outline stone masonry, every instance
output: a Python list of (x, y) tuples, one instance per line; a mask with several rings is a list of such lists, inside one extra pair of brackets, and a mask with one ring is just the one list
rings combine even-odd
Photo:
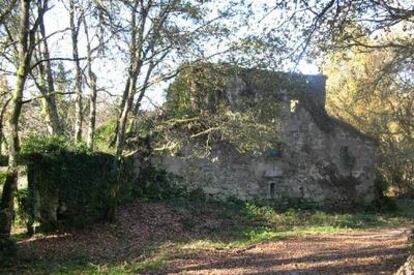
[[(290, 93), (289, 88), (281, 87), (273, 92), (279, 95), (281, 108), (277, 115), (282, 122), (280, 148), (275, 152), (270, 152), (259, 157), (239, 153), (233, 147), (223, 143), (216, 143), (209, 158), (199, 158), (184, 154), (173, 156), (162, 155), (152, 158), (153, 165), (181, 177), (189, 190), (199, 189), (216, 198), (236, 197), (243, 200), (262, 199), (285, 203), (307, 203), (336, 208), (348, 207), (357, 204), (369, 204), (375, 201), (378, 193), (375, 183), (375, 160), (376, 144), (374, 140), (344, 122), (328, 116), (325, 110), (325, 77), (320, 75), (293, 75), (293, 79), (297, 78), (306, 81), (306, 90), (300, 93)], [(233, 109), (237, 109), (240, 96), (248, 85), (243, 79), (235, 76), (227, 86), (224, 96)], [(260, 95), (262, 91), (253, 87), (253, 93)], [(191, 148), (186, 148), (186, 152), (191, 152)]]

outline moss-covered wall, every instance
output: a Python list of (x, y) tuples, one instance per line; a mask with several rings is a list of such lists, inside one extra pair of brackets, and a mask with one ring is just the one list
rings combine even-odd
[(52, 229), (57, 227), (59, 223), (66, 225), (82, 226), (92, 221), (103, 219), (107, 209), (108, 205), (110, 187), (116, 180), (112, 167), (113, 163), (113, 156), (105, 154), (94, 154), (70, 152), (61, 152), (57, 154), (33, 154), (29, 156), (27, 161), (28, 171), (29, 191), (32, 202), (34, 219), (39, 221), (43, 227)]

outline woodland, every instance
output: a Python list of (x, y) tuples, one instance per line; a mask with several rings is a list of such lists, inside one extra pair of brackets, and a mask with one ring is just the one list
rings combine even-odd
[[(293, 273), (297, 272), (330, 274), (334, 273), (393, 274), (403, 265), (400, 275), (413, 270), (411, 229), (414, 221), (414, 4), (409, 0), (75, 0), (0, 0), (0, 165), (0, 253), (0, 274), (174, 274), (178, 273), (215, 274)], [(210, 106), (208, 112), (186, 108), (188, 99), (184, 86), (191, 82), (188, 72), (198, 70), (205, 95), (211, 93), (210, 87), (223, 87), (222, 70), (211, 74), (210, 64), (223, 68), (238, 68), (326, 75), (327, 114), (345, 121), (377, 142), (376, 179), (382, 198), (375, 206), (338, 212), (298, 205), (282, 208), (265, 201), (246, 202), (233, 199), (218, 201), (207, 197), (201, 192), (187, 192), (174, 185), (174, 178), (152, 167), (145, 167), (139, 178), (131, 180), (131, 156), (138, 154), (143, 158), (162, 152), (173, 153), (189, 140), (204, 138), (205, 144), (195, 154), (205, 154), (217, 138), (228, 140), (242, 152), (259, 152), (270, 145), (260, 132), (277, 136), (277, 131), (262, 120), (276, 108), (269, 102), (261, 102), (261, 111), (240, 113), (223, 110), (218, 104)], [(22, 175), (35, 180), (40, 190), (56, 190), (65, 196), (70, 211), (60, 224), (37, 220), (32, 201), (50, 198), (36, 198), (30, 188), (19, 186)], [(259, 80), (264, 83), (273, 81), (269, 78)]]

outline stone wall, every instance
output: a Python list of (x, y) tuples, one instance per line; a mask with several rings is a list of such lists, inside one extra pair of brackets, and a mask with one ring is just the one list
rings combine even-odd
[(245, 200), (258, 198), (278, 201), (283, 203), (296, 202), (313, 203), (323, 206), (333, 206), (344, 207), (356, 204), (367, 204), (375, 200), (376, 195), (374, 163), (375, 159), (375, 143), (361, 134), (357, 134), (340, 123), (336, 123), (329, 133), (319, 128), (306, 108), (300, 106), (293, 112), (289, 113), (286, 122), (283, 141), (278, 154), (259, 157), (241, 154), (229, 145), (225, 143), (219, 143), (215, 145), (209, 158), (199, 158), (189, 155), (179, 157), (159, 156), (152, 159), (153, 165), (183, 178), (186, 185), (189, 189), (202, 189), (205, 193), (217, 198), (235, 197)]
[[(229, 81), (225, 92), (221, 91), (220, 95), (233, 111), (243, 111), (243, 100), (253, 101), (264, 96), (269, 96), (268, 101), (277, 100), (279, 105), (278, 112), (273, 117), (281, 122), (279, 135), (276, 140), (280, 141), (280, 146), (271, 152), (265, 153), (261, 157), (240, 153), (226, 141), (215, 142), (208, 158), (200, 158), (191, 153), (191, 143), (177, 156), (160, 155), (152, 158), (153, 165), (183, 178), (186, 186), (190, 189), (202, 189), (205, 193), (217, 198), (234, 197), (245, 200), (260, 198), (286, 203), (296, 202), (307, 203), (314, 203), (320, 206), (347, 207), (357, 204), (368, 204), (374, 201), (378, 195), (375, 183), (375, 158), (376, 144), (372, 139), (343, 122), (328, 116), (324, 108), (325, 96), (325, 76), (301, 76), (300, 81), (309, 83), (307, 90), (290, 92), (287, 84), (278, 90), (274, 90), (277, 85), (267, 85), (267, 91), (264, 85), (254, 84), (246, 77), (235, 76), (233, 81)], [(281, 81), (281, 76), (275, 75), (276, 81)], [(256, 108), (261, 108), (260, 104)]]

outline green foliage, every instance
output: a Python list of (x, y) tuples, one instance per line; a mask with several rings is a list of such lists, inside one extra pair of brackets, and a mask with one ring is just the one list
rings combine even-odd
[(329, 213), (318, 210), (303, 210), (291, 208), (283, 211), (281, 211), (270, 206), (257, 206), (253, 204), (247, 203), (244, 209), (244, 211), (249, 218), (259, 220), (263, 223), (264, 222), (268, 227), (281, 229), (282, 228), (288, 230), (299, 226), (304, 227), (323, 227), (327, 226), (337, 228), (358, 228), (373, 227), (381, 225), (383, 223), (379, 219), (370, 213), (367, 212), (343, 214), (333, 213)]
[[(302, 87), (302, 82), (288, 74), (276, 73), (252, 69), (244, 69), (224, 64), (199, 63), (197, 64), (185, 65), (176, 79), (167, 90), (166, 111), (162, 117), (154, 117), (150, 127), (146, 132), (150, 133), (151, 145), (155, 152), (177, 154), (190, 143), (195, 156), (208, 157), (215, 145), (219, 143), (228, 143), (241, 153), (247, 153), (260, 156), (269, 150), (279, 147), (279, 142), (278, 138), (281, 125), (277, 115), (281, 109), (281, 94), (276, 92), (286, 88), (293, 93)], [(231, 86), (235, 90), (233, 94)]]
[(235, 74), (235, 68), (224, 65), (214, 65), (206, 63), (201, 64), (191, 65), (184, 65), (179, 76), (177, 78), (171, 85), (167, 91), (167, 101), (166, 105), (168, 110), (173, 117), (192, 116), (200, 113), (200, 111), (206, 111), (215, 114), (223, 103), (223, 94), (225, 87), (231, 76)]
[(168, 258), (166, 257), (154, 257), (156, 258), (151, 258), (138, 263), (134, 265), (134, 271), (139, 273), (157, 270), (161, 269), (166, 266), (167, 261), (163, 258)]
[(140, 170), (139, 178), (137, 179), (138, 184), (136, 189), (137, 197), (145, 198), (152, 200), (159, 200), (176, 199), (180, 197), (186, 196), (187, 192), (184, 186), (180, 184), (180, 179), (175, 176), (168, 174), (165, 170), (161, 170), (156, 168), (152, 166), (148, 166)]
[(0, 195), (1, 195), (3, 190), (3, 186), (5, 182), (7, 174), (5, 173), (7, 172), (0, 172)]
[[(327, 109), (333, 115), (347, 122), (371, 136), (378, 142), (377, 159), (377, 167), (378, 173), (384, 183), (383, 187), (388, 186), (391, 194), (396, 195), (414, 196), (414, 175), (412, 167), (414, 167), (414, 149), (413, 136), (414, 118), (412, 110), (414, 81), (406, 75), (412, 75), (412, 68), (406, 62), (401, 62), (403, 55), (396, 49), (385, 48), (374, 51), (365, 51), (359, 47), (350, 49), (345, 48), (330, 55), (325, 62), (323, 70), (327, 77)], [(366, 44), (374, 43), (367, 38), (362, 37)]]
[(27, 138), (24, 142), (21, 149), (21, 154), (23, 158), (27, 157), (34, 154), (46, 154), (50, 156), (53, 155), (58, 155), (64, 152), (69, 151), (81, 153), (87, 153), (89, 152), (85, 143), (79, 143), (75, 144), (69, 141), (66, 137), (60, 136), (36, 136), (32, 135)]
[(103, 125), (99, 127), (95, 130), (95, 145), (97, 149), (101, 151), (108, 152), (114, 150), (108, 147), (114, 135), (116, 125), (116, 121), (114, 120), (109, 120)]

